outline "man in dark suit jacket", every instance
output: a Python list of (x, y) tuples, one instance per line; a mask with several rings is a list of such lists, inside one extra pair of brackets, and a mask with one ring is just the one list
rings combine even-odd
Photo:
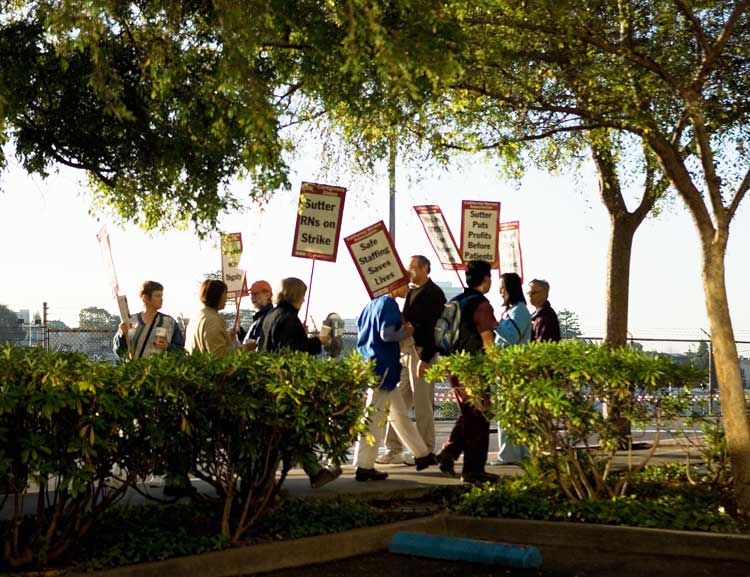
[[(402, 313), (404, 320), (414, 326), (413, 343), (409, 343), (402, 347), (402, 356), (405, 365), (397, 393), (401, 394), (408, 408), (414, 406), (417, 428), (429, 451), (434, 451), (435, 441), (435, 427), (433, 411), (434, 395), (434, 383), (427, 383), (424, 378), (425, 371), (436, 355), (437, 351), (434, 340), (435, 325), (443, 310), (446, 300), (444, 293), (429, 277), (431, 269), (429, 260), (424, 255), (415, 255), (410, 258), (409, 270), (412, 287), (407, 295)], [(386, 438), (387, 452), (377, 460), (378, 463), (404, 463), (403, 446), (397, 435), (389, 428)]]
[(530, 280), (528, 293), (529, 301), (536, 309), (532, 315), (532, 330), (531, 341), (560, 341), (561, 337), (559, 322), (556, 313), (552, 308), (548, 300), (550, 284), (547, 281), (538, 279)]

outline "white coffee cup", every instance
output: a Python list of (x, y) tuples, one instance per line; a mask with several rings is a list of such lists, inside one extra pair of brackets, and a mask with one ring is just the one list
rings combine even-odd
[(154, 332), (156, 339), (166, 339), (167, 333), (167, 329), (164, 327), (155, 327)]

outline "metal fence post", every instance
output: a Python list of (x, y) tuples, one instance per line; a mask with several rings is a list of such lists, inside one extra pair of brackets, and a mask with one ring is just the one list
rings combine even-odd
[(50, 345), (49, 333), (48, 322), (48, 304), (45, 300), (43, 303), (42, 331), (42, 341), (44, 350), (49, 351)]

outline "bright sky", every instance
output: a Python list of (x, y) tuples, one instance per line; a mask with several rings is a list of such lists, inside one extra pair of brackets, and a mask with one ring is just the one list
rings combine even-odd
[[(151, 236), (134, 227), (119, 228), (104, 216), (100, 221), (88, 214), (89, 199), (82, 173), (66, 168), (44, 180), (26, 175), (11, 156), (9, 169), (2, 177), (0, 242), (3, 277), (0, 302), (15, 310), (41, 311), (43, 300), (49, 303), (50, 317), (77, 327), (79, 309), (93, 305), (115, 312), (116, 304), (110, 294), (96, 236), (103, 223), (108, 227), (121, 292), (128, 295), (132, 311), (139, 306), (138, 289), (142, 281), (150, 278), (165, 284), (164, 313), (191, 316), (199, 307), (197, 291), (204, 274), (221, 268), (217, 239), (201, 242), (187, 230)], [(590, 164), (575, 178), (530, 172), (519, 185), (500, 180), (492, 164), (466, 160), (447, 170), (439, 168), (423, 170), (421, 179), (408, 178), (408, 167), (398, 166), (396, 249), (405, 263), (411, 254), (422, 253), (433, 261), (433, 279), (457, 283), (456, 274), (441, 269), (412, 206), (419, 204), (439, 204), (457, 240), (460, 232), (461, 200), (490, 200), (502, 202), (501, 221), (520, 220), (525, 279), (545, 278), (552, 284), (550, 299), (555, 308), (576, 311), (586, 335), (601, 336), (605, 322), (605, 281), (610, 220), (598, 197), (597, 180)], [(221, 224), (226, 232), (242, 232), (249, 282), (264, 277), (275, 287), (283, 276), (298, 276), (309, 284), (311, 260), (290, 257), (301, 180), (318, 181), (348, 187), (337, 263), (317, 262), (312, 286), (310, 314), (318, 324), (332, 310), (347, 318), (355, 317), (369, 299), (342, 238), (380, 220), (388, 221), (387, 176), (384, 168), (374, 181), (321, 178), (318, 157), (311, 153), (293, 165), (293, 191), (277, 193), (261, 212), (256, 206), (248, 213), (227, 215)], [(630, 332), (637, 337), (701, 338), (700, 328), (708, 329), (700, 271), (700, 247), (693, 223), (679, 199), (657, 219), (648, 219), (636, 234), (631, 273)], [(747, 259), (750, 242), (750, 202), (746, 199), (733, 224), (726, 263), (730, 309), (737, 340), (750, 340), (750, 272)], [(496, 309), (501, 305), (495, 284), (490, 295)], [(749, 355), (750, 345), (740, 345), (740, 354)]]

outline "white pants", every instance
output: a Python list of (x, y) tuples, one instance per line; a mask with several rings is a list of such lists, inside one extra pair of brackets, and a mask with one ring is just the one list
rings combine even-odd
[[(433, 409), (434, 401), (434, 382), (428, 382), (418, 376), (419, 353), (414, 346), (405, 354), (406, 360), (406, 366), (401, 373), (401, 378), (396, 391), (402, 398), (408, 412), (414, 406), (416, 421), (416, 427), (429, 452), (434, 452), (435, 444), (435, 425)], [(390, 453), (397, 453), (403, 451), (403, 444), (394, 430), (389, 425), (386, 437), (386, 447)]]
[[(356, 445), (354, 459), (355, 466), (359, 468), (372, 469), (377, 455), (378, 449), (382, 442), (386, 421), (392, 426), (407, 448), (418, 458), (424, 457), (430, 452), (419, 434), (415, 425), (411, 420), (400, 394), (395, 394), (396, 390), (386, 391), (378, 388), (369, 390), (366, 402), (366, 408), (372, 408), (368, 416), (369, 420), (367, 433), (360, 436)], [(367, 435), (372, 435), (375, 441), (371, 444), (367, 442)]]
[(528, 450), (525, 446), (512, 444), (503, 430), (502, 424), (498, 422), (497, 424), (498, 432), (498, 447), (497, 460), (502, 463), (517, 464), (526, 460), (530, 454)]

